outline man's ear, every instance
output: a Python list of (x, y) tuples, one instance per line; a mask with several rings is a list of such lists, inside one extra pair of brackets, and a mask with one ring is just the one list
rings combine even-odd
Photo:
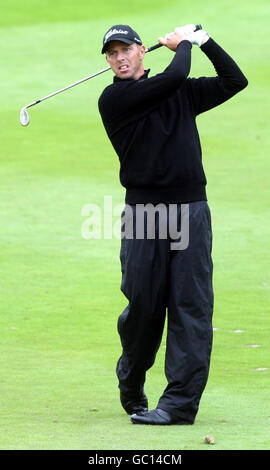
[(143, 59), (144, 58), (146, 49), (144, 45), (143, 45), (141, 46), (140, 47), (140, 57), (142, 61)]

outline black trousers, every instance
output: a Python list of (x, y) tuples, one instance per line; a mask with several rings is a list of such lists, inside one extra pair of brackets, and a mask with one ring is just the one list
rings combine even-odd
[[(121, 289), (129, 302), (118, 320), (118, 329), (123, 351), (116, 368), (120, 391), (134, 394), (142, 392), (146, 377), (146, 371), (153, 365), (162, 337), (167, 310), (167, 335), (165, 365), (165, 373), (168, 384), (160, 398), (157, 407), (193, 423), (198, 410), (200, 399), (208, 379), (212, 341), (212, 324), (213, 302), (212, 274), (213, 268), (211, 255), (212, 243), (211, 217), (209, 207), (205, 200), (188, 204), (188, 246), (183, 249), (172, 249), (172, 239), (167, 230), (167, 238), (160, 238), (159, 216), (155, 216), (154, 224), (155, 238), (147, 238), (146, 227), (144, 231), (144, 239), (136, 237), (135, 231), (136, 221), (136, 206), (129, 206), (130, 218), (134, 229), (132, 238), (124, 236), (121, 241), (121, 250), (120, 254), (122, 274)], [(176, 209), (178, 230), (183, 232), (183, 222), (182, 217), (183, 205), (177, 204)]]

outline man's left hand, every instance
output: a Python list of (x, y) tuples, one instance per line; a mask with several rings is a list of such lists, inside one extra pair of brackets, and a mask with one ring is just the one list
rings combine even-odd
[(195, 44), (199, 46), (200, 47), (207, 42), (210, 36), (209, 37), (209, 33), (201, 29), (191, 33), (186, 36), (185, 39), (189, 40), (192, 44)]

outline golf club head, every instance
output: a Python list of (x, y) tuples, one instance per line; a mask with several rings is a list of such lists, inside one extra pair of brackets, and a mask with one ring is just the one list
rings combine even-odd
[(29, 115), (26, 109), (27, 108), (22, 108), (20, 114), (20, 122), (22, 126), (27, 126), (29, 124), (30, 120)]

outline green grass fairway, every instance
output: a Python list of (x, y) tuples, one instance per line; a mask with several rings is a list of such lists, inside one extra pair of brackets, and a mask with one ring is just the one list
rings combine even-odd
[[(0, 449), (104, 449), (228, 450), (235, 449), (261, 450), (270, 448), (270, 343), (270, 280), (269, 257), (270, 224), (269, 93), (269, 48), (267, 44), (270, 3), (264, 0), (256, 4), (240, 1), (178, 1), (144, 0), (91, 2), (87, 0), (44, 0), (38, 4), (33, 0), (14, 0), (1, 7), (0, 32), (1, 81), (0, 242), (1, 279), (0, 284), (1, 331), (0, 370)], [(116, 325), (118, 316), (127, 304), (120, 290), (119, 238), (84, 239), (80, 233), (87, 218), (81, 211), (86, 204), (96, 204), (103, 208), (104, 196), (111, 196), (113, 207), (123, 203), (125, 193), (118, 180), (118, 160), (105, 134), (97, 108), (97, 100), (103, 89), (113, 79), (110, 71), (30, 109), (30, 125), (24, 129), (19, 122), (20, 109), (29, 103), (107, 66), (100, 52), (104, 32), (115, 23), (129, 23), (138, 30), (147, 46), (155, 45), (158, 36), (167, 33), (180, 24), (202, 23), (212, 36), (238, 63), (249, 80), (248, 88), (223, 105), (198, 118), (214, 233), (214, 285), (215, 289), (214, 342), (210, 376), (194, 426), (147, 427), (132, 425), (120, 405), (114, 367), (121, 351)], [(146, 389), (152, 409), (166, 385), (164, 373), (165, 335), (155, 364), (148, 374)], [(172, 53), (164, 48), (147, 55), (145, 62), (152, 75), (164, 69), (172, 58)], [(201, 51), (193, 46), (191, 76), (214, 75), (213, 67)], [(217, 445), (207, 446), (202, 440), (207, 433), (215, 437)], [(117, 224), (119, 218), (114, 214), (112, 223)]]

